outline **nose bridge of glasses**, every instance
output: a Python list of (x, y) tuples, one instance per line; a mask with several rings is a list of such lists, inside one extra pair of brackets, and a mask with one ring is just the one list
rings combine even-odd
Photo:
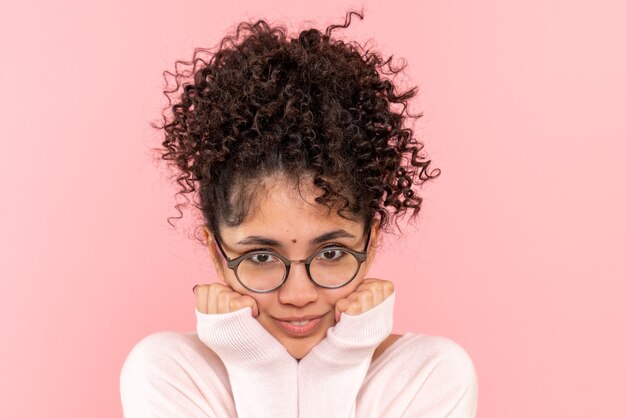
[[(307, 278), (305, 282), (313, 282), (309, 284), (315, 283), (312, 278), (310, 274), (306, 259), (301, 259), (299, 260), (288, 260), (290, 265), (285, 267), (287, 268), (286, 275), (284, 278), (284, 281), (281, 287), (284, 287), (287, 282), (289, 283), (288, 287), (293, 286), (295, 282), (299, 282), (297, 280), (293, 280), (293, 277), (297, 276), (302, 275)], [(302, 264), (301, 270), (300, 270), (294, 266), (296, 264)]]
[(301, 259), (297, 260), (289, 260), (290, 265), (291, 266), (287, 267), (288, 271), (286, 279), (295, 274), (300, 274), (295, 272), (299, 269), (296, 269), (293, 268), (295, 264), (301, 264), (303, 269), (302, 272), (311, 279), (312, 279), (310, 275), (308, 266), (307, 265), (307, 260), (305, 259)]

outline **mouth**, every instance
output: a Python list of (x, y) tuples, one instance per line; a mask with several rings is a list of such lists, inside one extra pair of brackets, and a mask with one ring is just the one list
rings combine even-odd
[(304, 320), (296, 321), (285, 321), (274, 318), (274, 320), (278, 326), (289, 334), (296, 336), (305, 336), (313, 333), (318, 327), (322, 321), (324, 315), (319, 317)]

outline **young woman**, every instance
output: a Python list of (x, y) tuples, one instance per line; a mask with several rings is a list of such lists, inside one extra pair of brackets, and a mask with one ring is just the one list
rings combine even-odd
[(207, 62), (194, 53), (192, 71), (176, 73), (176, 89), (164, 92), (169, 96), (181, 90), (171, 107), (171, 119), (164, 118), (164, 159), (174, 163), (183, 193), (198, 192), (205, 244), (215, 266), (218, 280), (194, 286), (197, 330), (189, 333), (161, 332), (148, 335), (133, 347), (123, 366), (120, 378), (122, 404), (125, 418), (156, 417), (474, 417), (477, 404), (477, 381), (473, 363), (462, 347), (448, 338), (411, 333), (391, 335), (395, 294), (392, 278), (368, 277), (380, 236), (404, 212), (416, 216), (422, 199), (414, 192), (415, 186), (439, 175), (439, 169), (427, 174), (429, 164), (419, 152), (423, 145), (412, 137), (412, 130), (404, 127), (407, 101), (417, 93), (415, 88), (400, 94), (385, 75), (399, 73), (376, 53), (362, 50), (358, 44), (331, 40), (331, 33), (336, 27), (346, 28), (355, 12), (349, 12), (343, 25), (330, 25), (323, 34), (315, 28), (301, 32), (297, 38), (289, 39), (283, 26), (272, 27), (264, 21), (239, 24), (235, 35), (226, 37)]

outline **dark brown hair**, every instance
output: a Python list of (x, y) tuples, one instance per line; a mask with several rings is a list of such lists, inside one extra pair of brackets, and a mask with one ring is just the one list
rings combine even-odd
[[(409, 115), (406, 102), (417, 94), (417, 86), (400, 93), (388, 76), (397, 74), (405, 68), (392, 69), (391, 58), (384, 60), (378, 52), (366, 51), (357, 43), (331, 39), (334, 28), (347, 28), (354, 14), (363, 20), (363, 13), (349, 11), (342, 25), (329, 25), (323, 34), (317, 29), (304, 30), (295, 38), (289, 38), (283, 25), (270, 26), (265, 20), (238, 23), (235, 34), (224, 37), (215, 52), (196, 47), (191, 62), (176, 61), (174, 74), (165, 70), (166, 85), (164, 93), (170, 105), (163, 110), (161, 126), (152, 122), (152, 127), (165, 132), (160, 157), (174, 165), (181, 195), (198, 191), (200, 202), (194, 204), (201, 212), (210, 230), (218, 235), (219, 224), (233, 226), (243, 222), (263, 178), (278, 174), (293, 178), (298, 185), (304, 173), (322, 193), (315, 201), (331, 208), (337, 205), (340, 217), (365, 220), (366, 229), (377, 215), (382, 229), (388, 230), (389, 221), (410, 210), (412, 219), (419, 212), (422, 199), (415, 192), (415, 186), (440, 175), (439, 168), (427, 174), (430, 161), (419, 153), (423, 146), (403, 124), (409, 116), (419, 118), (423, 114)], [(169, 89), (168, 76), (174, 77), (176, 86)], [(189, 70), (179, 72), (178, 65), (192, 66)], [(207, 52), (210, 59), (201, 58)]]

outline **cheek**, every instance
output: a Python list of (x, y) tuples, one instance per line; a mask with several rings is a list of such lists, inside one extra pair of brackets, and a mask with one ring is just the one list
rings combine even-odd
[(335, 306), (338, 300), (345, 298), (355, 291), (358, 286), (360, 285), (364, 278), (358, 275), (354, 280), (347, 285), (338, 289), (329, 289), (324, 291), (326, 302), (334, 306)]
[(231, 270), (230, 272), (226, 272), (223, 277), (224, 284), (228, 286), (234, 291), (243, 295), (248, 294), (248, 290), (242, 287), (237, 280)]
[(261, 294), (250, 291), (240, 286), (240, 290), (234, 290), (239, 293), (250, 297), (255, 300), (258, 308), (260, 317), (266, 316), (264, 314), (270, 315), (276, 310), (276, 306), (278, 303), (276, 294), (270, 293)]
[(237, 279), (232, 269), (225, 268), (224, 273), (224, 280), (225, 284), (232, 288), (234, 291), (243, 295), (254, 295), (255, 293), (250, 291), (241, 285)]
[(259, 310), (259, 314), (263, 314), (275, 310), (273, 307), (277, 302), (277, 296), (272, 293), (267, 293), (263, 294), (250, 291), (242, 286), (233, 275), (232, 277), (228, 276), (226, 278), (226, 284), (232, 288), (236, 292), (242, 295), (245, 295), (250, 297), (256, 301)]
[(246, 294), (256, 300), (259, 310), (265, 312), (276, 303), (277, 299), (277, 295), (270, 293), (264, 294), (260, 294), (248, 291)]
[(276, 297), (269, 294), (260, 294), (249, 290), (242, 286), (236, 278), (232, 270), (229, 270), (230, 273), (227, 273), (225, 279), (225, 283), (236, 292), (242, 295), (250, 296), (252, 298), (256, 301), (260, 312), (264, 312), (271, 304), (271, 299)]
[(226, 284), (232, 288), (234, 290), (240, 293), (243, 291), (247, 291), (247, 289), (243, 288), (238, 281), (235, 276), (232, 270), (227, 270), (224, 276), (224, 280)]

